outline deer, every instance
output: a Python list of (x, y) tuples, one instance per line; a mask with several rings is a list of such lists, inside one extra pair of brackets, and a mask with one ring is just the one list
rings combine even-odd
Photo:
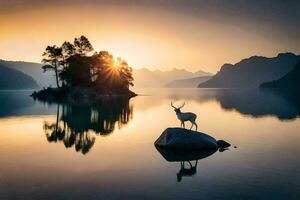
[(184, 107), (185, 103), (185, 102), (181, 105), (183, 106), (178, 107), (178, 108), (173, 105), (173, 102), (171, 102), (171, 106), (173, 107), (178, 119), (179, 119), (181, 123), (181, 124), (180, 128), (181, 127), (185, 128), (185, 123), (186, 121), (190, 121), (192, 125), (191, 124), (190, 130), (192, 129), (195, 124), (196, 130), (197, 132), (198, 124), (197, 126), (196, 121), (197, 115), (191, 112), (181, 112), (181, 110), (180, 109)]

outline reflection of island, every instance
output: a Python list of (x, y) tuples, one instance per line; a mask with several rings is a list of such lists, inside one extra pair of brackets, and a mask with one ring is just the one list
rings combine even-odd
[[(94, 144), (95, 140), (95, 135), (100, 135), (105, 136), (113, 132), (117, 123), (118, 128), (120, 128), (129, 122), (132, 118), (132, 106), (129, 105), (129, 99), (117, 99), (113, 100), (102, 102), (102, 104), (90, 106), (91, 105), (70, 105), (68, 104), (58, 105), (57, 110), (57, 117), (55, 123), (44, 122), (44, 128), (47, 138), (48, 142), (63, 142), (66, 148), (69, 148), (75, 146), (76, 151), (80, 152), (84, 154), (88, 152)], [(60, 114), (60, 109), (62, 110)]]
[[(216, 152), (218, 150), (200, 150), (196, 151), (178, 150), (174, 150), (156, 147), (156, 148), (163, 157), (169, 162), (180, 162), (180, 168), (177, 174), (177, 180), (179, 183), (182, 179), (182, 177), (187, 177), (195, 175), (197, 172), (197, 168), (198, 160), (200, 160), (210, 156)], [(194, 164), (190, 163), (194, 161)]]

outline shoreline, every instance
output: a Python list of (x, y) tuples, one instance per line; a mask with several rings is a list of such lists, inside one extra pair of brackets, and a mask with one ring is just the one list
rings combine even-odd
[(35, 100), (42, 101), (40, 102), (57, 103), (61, 103), (82, 104), (86, 104), (95, 103), (103, 101), (115, 100), (120, 99), (130, 99), (130, 98), (138, 96), (139, 95), (129, 89), (126, 91), (111, 92), (103, 93), (99, 93), (96, 91), (90, 88), (81, 88), (77, 87), (75, 88), (51, 88), (43, 89), (38, 91), (34, 91), (30, 96)]

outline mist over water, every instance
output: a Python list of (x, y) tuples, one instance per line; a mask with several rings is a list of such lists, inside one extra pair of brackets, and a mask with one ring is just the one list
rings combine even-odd
[[(299, 167), (300, 161), (299, 153), (300, 103), (300, 95), (286, 91), (201, 89), (135, 89), (140, 96), (128, 100), (104, 102), (98, 105), (47, 104), (33, 100), (29, 97), (30, 91), (0, 91), (0, 199), (143, 199), (268, 199), (299, 199), (300, 175)], [(219, 139), (225, 140), (233, 145), (229, 150), (222, 152), (200, 152), (193, 155), (182, 152), (166, 152), (155, 148), (153, 144), (166, 127), (179, 127), (180, 123), (170, 105), (171, 100), (178, 106), (185, 101), (186, 105), (182, 108), (183, 112), (193, 112), (197, 114), (198, 130)]]

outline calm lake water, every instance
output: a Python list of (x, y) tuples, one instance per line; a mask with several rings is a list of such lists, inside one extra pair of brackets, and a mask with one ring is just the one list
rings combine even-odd
[[(300, 131), (300, 98), (298, 94), (274, 91), (244, 90), (176, 89), (135, 89), (141, 95), (128, 101), (105, 102), (100, 105), (81, 106), (49, 104), (34, 101), (28, 96), (32, 91), (0, 91), (0, 200), (41, 199), (45, 200), (62, 199), (201, 199), (209, 200), (218, 199), (265, 199), (300, 199)], [(172, 152), (163, 155), (154, 147), (153, 143), (167, 127), (175, 127), (181, 125), (170, 105), (171, 100), (178, 106), (185, 100), (186, 104), (182, 111), (191, 111), (197, 114), (198, 130), (209, 134), (216, 138), (225, 140), (233, 145), (229, 150), (222, 152), (211, 152), (196, 162), (191, 160), (192, 169), (187, 161), (183, 170), (180, 162), (172, 162)]]

